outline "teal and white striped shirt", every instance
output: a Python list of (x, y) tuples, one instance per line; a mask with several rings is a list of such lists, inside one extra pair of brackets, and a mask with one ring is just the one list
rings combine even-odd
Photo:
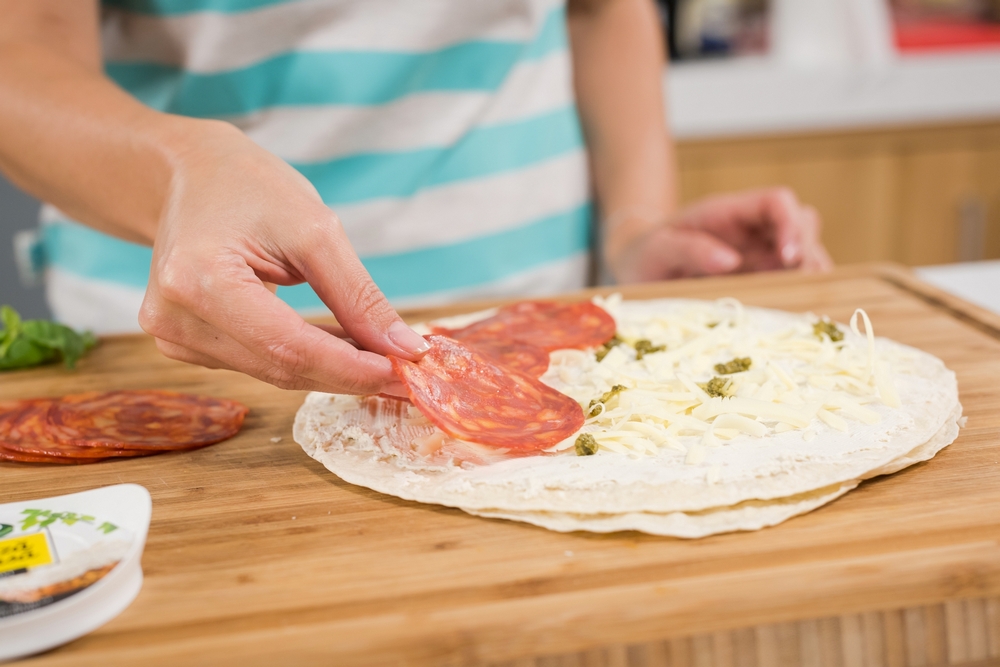
[[(397, 307), (500, 294), (540, 294), (582, 287), (587, 279), (591, 213), (586, 154), (574, 101), (563, 0), (103, 0), (102, 36), (107, 74), (138, 99), (159, 110), (193, 117), (226, 119), (305, 175), (340, 217), (353, 244), (377, 284)], [(149, 271), (152, 250), (106, 236), (67, 219), (51, 206), (42, 215), (49, 298), (58, 320), (99, 331), (133, 329)], [(322, 303), (307, 285), (279, 289), (279, 295), (302, 312), (326, 312)]]

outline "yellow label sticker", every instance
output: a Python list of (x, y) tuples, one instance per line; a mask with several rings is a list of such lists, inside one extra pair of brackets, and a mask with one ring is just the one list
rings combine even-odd
[(35, 533), (0, 541), (0, 573), (51, 564), (53, 560), (45, 533)]

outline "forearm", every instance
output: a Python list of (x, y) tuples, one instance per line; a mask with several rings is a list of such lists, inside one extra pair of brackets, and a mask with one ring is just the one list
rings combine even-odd
[(137, 242), (152, 243), (177, 157), (200, 131), (204, 122), (160, 114), (137, 102), (107, 79), (100, 70), (99, 54), (89, 55), (86, 48), (63, 49), (31, 32), (23, 37), (6, 30), (0, 33), (0, 150), (0, 168), (13, 182), (40, 199), (53, 203), (74, 218), (103, 231)]
[(569, 25), (573, 58), (575, 91), (590, 155), (597, 193), (603, 217), (611, 222), (605, 230), (605, 252), (608, 257), (615, 256), (634, 239), (672, 214), (677, 206), (676, 173), (671, 138), (667, 129), (662, 87), (665, 51), (654, 6), (650, 0), (570, 0)]

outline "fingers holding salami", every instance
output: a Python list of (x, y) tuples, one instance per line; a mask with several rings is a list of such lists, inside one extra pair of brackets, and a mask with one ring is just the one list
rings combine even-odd
[[(460, 329), (440, 329), (427, 340), (434, 346), (420, 362), (402, 355), (382, 358), (400, 381), (382, 385), (384, 391), (408, 395), (413, 404), (442, 431), (455, 438), (524, 454), (544, 450), (576, 433), (585, 421), (580, 403), (539, 381), (548, 368), (550, 352), (561, 349), (590, 349), (601, 345), (614, 336), (617, 324), (605, 310), (590, 302), (566, 304), (533, 300), (502, 307), (492, 316)], [(234, 401), (161, 390), (94, 392), (51, 399), (0, 402), (0, 460), (60, 464), (87, 463), (202, 447), (233, 437), (241, 428), (248, 408)]]
[(541, 451), (571, 436), (584, 425), (583, 410), (576, 401), (544, 384), (529, 374), (498, 364), (487, 354), (445, 336), (432, 335), (427, 338), (433, 347), (418, 364), (390, 356), (395, 371), (407, 389), (412, 403), (436, 426), (453, 437), (486, 445), (525, 452)]

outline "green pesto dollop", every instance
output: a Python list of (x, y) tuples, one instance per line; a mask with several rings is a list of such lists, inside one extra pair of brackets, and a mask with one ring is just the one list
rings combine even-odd
[(582, 434), (575, 440), (575, 451), (578, 456), (587, 456), (596, 454), (598, 450), (598, 444), (595, 438), (590, 434)]
[(599, 362), (603, 360), (611, 350), (613, 348), (624, 343), (624, 342), (616, 333), (612, 338), (605, 342), (595, 353), (596, 360)]
[(641, 360), (645, 355), (663, 351), (667, 348), (665, 345), (655, 345), (650, 341), (646, 339), (640, 339), (633, 345), (636, 352), (636, 359)]
[(716, 376), (706, 383), (699, 383), (699, 386), (711, 397), (729, 397), (729, 386), (732, 382), (728, 379), (719, 377)]
[(752, 364), (751, 358), (747, 357), (742, 358), (735, 358), (728, 362), (716, 364), (714, 368), (716, 372), (721, 375), (725, 375), (748, 371)]
[(844, 340), (844, 333), (836, 327), (833, 323), (828, 320), (822, 320), (813, 324), (813, 331), (815, 336), (821, 340), (822, 340), (824, 334), (829, 337), (832, 342), (838, 342)]
[(609, 401), (627, 388), (622, 385), (614, 385), (610, 390), (604, 393), (601, 397), (591, 400), (587, 410), (588, 418), (596, 416), (602, 412), (597, 407), (603, 404), (606, 408), (606, 405)]

